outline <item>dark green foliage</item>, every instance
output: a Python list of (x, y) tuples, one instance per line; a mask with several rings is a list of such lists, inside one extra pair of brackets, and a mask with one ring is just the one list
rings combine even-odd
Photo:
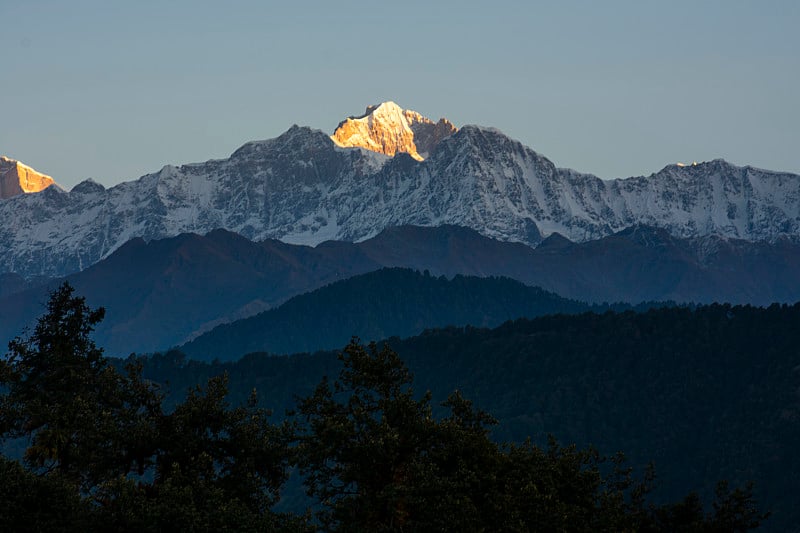
[(139, 469), (146, 469), (153, 429), (152, 416), (160, 407), (160, 398), (153, 388), (140, 378), (140, 367), (132, 363), (124, 376), (108, 363), (89, 336), (95, 326), (103, 317), (104, 309), (90, 310), (82, 298), (74, 297), (72, 288), (65, 284), (52, 293), (44, 316), (40, 318), (32, 335), (24, 340), (18, 338), (9, 343), (9, 359), (0, 362), (0, 379), (9, 391), (2, 396), (0, 415), (0, 435), (30, 438), (30, 444), (25, 453), (25, 463), (37, 472), (55, 472), (77, 484), (85, 491), (92, 491), (101, 480), (117, 475), (124, 475), (135, 466)]
[[(436, 408), (431, 393), (415, 395), (411, 373), (399, 356), (385, 345), (350, 343), (339, 357), (338, 380), (323, 379), (298, 405), (295, 419), (280, 426), (272, 425), (252, 388), (247, 395), (228, 397), (228, 376), (211, 377), (204, 387), (194, 386), (167, 411), (156, 386), (142, 378), (143, 363), (132, 358), (123, 373), (109, 363), (88, 336), (103, 313), (92, 310), (66, 284), (52, 294), (48, 310), (29, 339), (12, 342), (8, 359), (0, 367), (2, 437), (28, 437), (23, 464), (0, 458), (0, 529), (12, 531), (220, 531), (400, 531), (744, 531), (758, 526), (763, 519), (754, 503), (751, 487), (732, 490), (722, 483), (709, 510), (692, 494), (671, 505), (648, 502), (652, 479), (649, 473), (640, 482), (620, 457), (608, 462), (592, 448), (561, 447), (552, 440), (544, 449), (529, 441), (519, 445), (498, 445), (489, 434), (496, 421), (456, 391)], [(317, 500), (319, 525), (307, 516), (274, 512), (291, 464), (303, 471), (309, 494)], [(485, 330), (471, 330), (470, 348), (457, 336), (437, 354), (480, 348)], [(183, 368), (196, 379), (204, 367), (189, 364), (177, 354), (168, 354), (152, 363)], [(236, 376), (239, 381), (265, 360), (252, 357), (241, 362), (252, 367)], [(497, 344), (495, 364), (505, 355), (502, 344)], [(494, 377), (488, 371), (479, 378), (490, 383)], [(308, 356), (301, 364), (317, 360)]]
[(227, 381), (223, 376), (210, 379), (205, 389), (196, 388), (170, 412), (162, 411), (162, 398), (155, 386), (141, 378), (141, 364), (131, 360), (123, 374), (110, 365), (88, 336), (104, 312), (87, 308), (83, 299), (73, 296), (72, 288), (65, 284), (51, 294), (47, 310), (28, 340), (17, 339), (9, 345), (9, 357), (0, 363), (2, 438), (28, 437), (29, 443), (24, 455), (25, 467), (5, 460), (0, 466), (0, 484), (7, 493), (0, 510), (0, 530), (78, 530), (163, 531), (167, 526), (182, 531), (257, 531), (302, 527), (305, 519), (276, 515), (271, 509), (287, 476), (288, 458), (286, 431), (269, 423), (266, 410), (258, 407), (254, 391), (246, 405), (232, 407), (227, 401)]
[(757, 526), (764, 517), (755, 509), (749, 489), (730, 492), (721, 485), (713, 514), (707, 515), (694, 495), (677, 505), (657, 506), (645, 502), (651, 476), (637, 482), (618, 456), (609, 473), (597, 451), (560, 447), (552, 440), (544, 451), (529, 442), (519, 446), (502, 447), (491, 440), (487, 428), (496, 422), (456, 392), (443, 404), (449, 415), (437, 420), (430, 409), (430, 393), (417, 399), (411, 387), (411, 374), (393, 350), (372, 344), (368, 348), (352, 341), (340, 356), (343, 367), (333, 386), (324, 379), (312, 394), (299, 402), (298, 464), (306, 475), (307, 492), (321, 502), (320, 520), (326, 530), (337, 531), (582, 531), (745, 531)]
[(234, 408), (228, 404), (226, 378), (222, 376), (210, 379), (205, 390), (196, 387), (172, 413), (160, 416), (157, 429), (158, 439), (152, 483), (119, 478), (108, 484), (103, 494), (103, 506), (98, 512), (101, 523), (115, 523), (120, 529), (142, 531), (159, 531), (167, 524), (181, 531), (263, 531), (283, 522), (283, 518), (272, 513), (271, 509), (287, 476), (288, 451), (282, 429), (271, 425), (268, 420), (268, 412), (256, 406), (256, 398), (254, 394), (246, 405)]
[(227, 377), (217, 377), (209, 380), (207, 389), (191, 391), (185, 401), (163, 420), (158, 432), (162, 442), (156, 465), (156, 486), (178, 480), (180, 486), (208, 487), (211, 494), (217, 491), (257, 515), (265, 514), (277, 499), (279, 489), (286, 479), (287, 457), (286, 438), (282, 429), (269, 423), (267, 410), (257, 407), (257, 398), (254, 390), (246, 405), (233, 408), (227, 403)]
[[(744, 486), (752, 479), (758, 501), (773, 512), (765, 527), (781, 532), (800, 522), (800, 510), (794, 496), (800, 492), (800, 458), (795, 449), (800, 439), (800, 305), (761, 307), (716, 305), (693, 308), (665, 308), (642, 313), (614, 313), (548, 317), (510, 322), (493, 330), (468, 327), (437, 329), (409, 339), (388, 341), (415, 375), (415, 390), (431, 390), (433, 416), (445, 416), (449, 412), (439, 404), (456, 388), (500, 421), (490, 429), (494, 440), (522, 443), (528, 436), (543, 447), (549, 433), (582, 449), (592, 445), (606, 455), (624, 450), (629, 463), (642, 473), (652, 461), (658, 471), (650, 497), (655, 502), (682, 501), (687, 491), (695, 491), (704, 502), (714, 499), (716, 480), (728, 478), (733, 486)], [(252, 387), (259, 387), (261, 401), (278, 413), (294, 407), (294, 394), (309, 396), (323, 375), (335, 376), (341, 367), (334, 352), (277, 357), (253, 353), (236, 362), (209, 364), (160, 356), (145, 360), (145, 373), (151, 380), (169, 380), (177, 403), (186, 389), (224, 371), (229, 374), (232, 399), (244, 401)]]
[(90, 524), (90, 505), (76, 492), (73, 482), (56, 473), (46, 476), (39, 476), (24, 468), (19, 463), (0, 456), (0, 530), (11, 532), (65, 532), (70, 531), (79, 532), (86, 531)]
[[(409, 527), (409, 515), (417, 516), (413, 504), (417, 470), (423, 470), (422, 457), (433, 444), (435, 423), (432, 418), (428, 397), (416, 401), (410, 386), (410, 374), (394, 352), (371, 345), (368, 350), (357, 344), (350, 344), (342, 356), (344, 366), (340, 380), (332, 386), (324, 379), (311, 397), (301, 400), (298, 411), (307, 427), (299, 436), (297, 455), (301, 470), (306, 476), (309, 494), (323, 503), (327, 509), (320, 515), (325, 528), (356, 531), (373, 531)], [(432, 493), (430, 500), (434, 501), (438, 494)]]

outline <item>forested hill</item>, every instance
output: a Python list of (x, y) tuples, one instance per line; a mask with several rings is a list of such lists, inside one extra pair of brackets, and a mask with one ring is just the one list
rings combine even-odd
[(205, 360), (233, 360), (247, 353), (259, 351), (282, 354), (343, 347), (353, 335), (366, 340), (377, 340), (394, 336), (404, 337), (419, 334), (425, 329), (452, 325), (493, 327), (511, 319), (559, 313), (579, 313), (591, 309), (587, 304), (562, 298), (552, 293), (505, 278), (482, 278), (459, 275), (450, 280), (406, 269), (394, 268), (379, 270), (334, 283), (309, 293), (294, 297), (279, 307), (233, 323), (220, 326), (179, 348), (190, 357)]
[[(796, 496), (800, 491), (800, 458), (795, 451), (800, 438), (800, 312), (799, 305), (763, 308), (717, 305), (688, 308), (664, 308), (641, 313), (634, 312), (552, 316), (509, 322), (495, 329), (453, 328), (431, 331), (414, 338), (388, 340), (414, 372), (417, 393), (430, 388), (436, 403), (455, 388), (501, 420), (495, 436), (502, 440), (523, 440), (528, 434), (541, 442), (549, 432), (564, 443), (593, 444), (604, 454), (624, 450), (633, 464), (640, 467), (654, 460), (661, 494), (666, 497), (696, 489), (708, 495), (717, 479), (728, 479), (737, 484), (753, 480), (762, 508), (774, 511), (766, 526), (783, 532), (800, 522)], [(187, 361), (174, 352), (146, 360), (145, 376), (163, 383), (168, 381), (176, 395), (210, 375), (228, 372), (234, 399), (243, 399), (256, 386), (263, 404), (279, 413), (294, 406), (295, 396), (309, 393), (323, 375), (335, 375), (339, 367), (333, 352), (281, 357), (253, 354), (236, 362), (212, 365)]]

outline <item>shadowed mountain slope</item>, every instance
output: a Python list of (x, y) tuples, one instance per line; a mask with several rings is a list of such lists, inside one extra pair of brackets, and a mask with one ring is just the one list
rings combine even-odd
[[(596, 241), (575, 244), (558, 235), (550, 236), (536, 248), (490, 239), (470, 229), (452, 226), (430, 228), (407, 226), (387, 229), (376, 237), (360, 243), (329, 241), (314, 247), (291, 245), (273, 240), (253, 242), (231, 232), (217, 230), (205, 236), (190, 234), (148, 242), (135, 238), (106, 259), (68, 279), (91, 305), (107, 307), (107, 317), (97, 332), (98, 340), (114, 355), (151, 351), (182, 343), (215, 326), (268, 310), (293, 297), (332, 282), (386, 267), (405, 267), (440, 275), (502, 276), (545, 289), (564, 297), (591, 303), (660, 301), (749, 303), (759, 305), (800, 300), (800, 245), (787, 239), (768, 244), (713, 237), (678, 239), (661, 230), (639, 226)], [(8, 340), (33, 323), (47, 297), (47, 290), (60, 283), (60, 279), (37, 287), (13, 275), (0, 277), (0, 338)]]
[(341, 281), (293, 298), (279, 307), (230, 324), (222, 325), (182, 346), (179, 350), (194, 358), (232, 360), (250, 352), (290, 353), (334, 348), (346, 344), (353, 335), (366, 341), (395, 336), (409, 336), (417, 334), (428, 328), (456, 325), (495, 326), (510, 319), (557, 313), (576, 313), (588, 310), (590, 306), (505, 278), (484, 278), (457, 276), (450, 280), (405, 269), (380, 270)]

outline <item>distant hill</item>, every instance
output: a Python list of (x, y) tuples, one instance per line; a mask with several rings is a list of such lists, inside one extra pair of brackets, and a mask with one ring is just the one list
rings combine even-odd
[[(205, 236), (186, 234), (172, 238), (147, 242), (141, 239), (131, 240), (109, 257), (85, 270), (66, 278), (92, 307), (104, 306), (107, 310), (106, 319), (97, 331), (97, 340), (112, 354), (116, 355), (160, 349), (186, 340), (193, 335), (221, 322), (249, 316), (274, 306), (297, 294), (316, 288), (323, 284), (381, 267), (348, 244), (343, 248), (314, 248), (287, 244), (272, 240), (256, 243), (230, 232), (217, 229)], [(0, 336), (11, 339), (40, 314), (48, 290), (60, 283), (60, 278), (33, 289), (8, 295), (0, 300)]]
[[(106, 306), (108, 316), (97, 331), (97, 340), (113, 355), (152, 351), (183, 343), (220, 324), (244, 318), (275, 307), (292, 297), (333, 282), (386, 267), (405, 267), (440, 275), (503, 276), (570, 298), (591, 303), (660, 301), (749, 303), (759, 305), (800, 300), (800, 244), (783, 238), (773, 243), (751, 242), (715, 237), (677, 239), (663, 230), (638, 226), (592, 242), (574, 243), (556, 234), (547, 238), (536, 248), (490, 239), (470, 229), (456, 226), (424, 227), (404, 226), (389, 228), (370, 240), (357, 243), (329, 241), (314, 247), (287, 244), (273, 240), (254, 242), (229, 231), (215, 230), (204, 236), (189, 234), (150, 242), (134, 239), (102, 261), (67, 278), (92, 306)], [(0, 340), (4, 344), (34, 322), (47, 298), (47, 290), (62, 281), (26, 281), (15, 275), (0, 276)]]
[(546, 314), (583, 312), (591, 309), (587, 304), (565, 299), (553, 294), (507, 278), (482, 278), (457, 275), (452, 280), (406, 269), (393, 268), (379, 270), (334, 283), (309, 293), (294, 297), (279, 307), (242, 320), (219, 326), (178, 348), (192, 358), (229, 360), (236, 359), (249, 352), (264, 351), (278, 354), (331, 349), (342, 346), (354, 335), (366, 341), (396, 336), (407, 337), (435, 327), (468, 325), (493, 327), (513, 318), (538, 316)]

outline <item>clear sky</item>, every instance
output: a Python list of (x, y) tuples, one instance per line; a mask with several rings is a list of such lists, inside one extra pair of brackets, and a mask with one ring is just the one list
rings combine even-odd
[(724, 158), (737, 164), (800, 172), (800, 0), (590, 1), (336, 1), (88, 1), (0, 0), (0, 152), (51, 175), (67, 189), (90, 177), (108, 186), (158, 170), (163, 166), (225, 157), (246, 141), (275, 137), (296, 123), (331, 132), (343, 117), (361, 113), (368, 104), (391, 100), (434, 119), (445, 116), (457, 124), (493, 125), (563, 166), (609, 178), (648, 174), (672, 162)]

